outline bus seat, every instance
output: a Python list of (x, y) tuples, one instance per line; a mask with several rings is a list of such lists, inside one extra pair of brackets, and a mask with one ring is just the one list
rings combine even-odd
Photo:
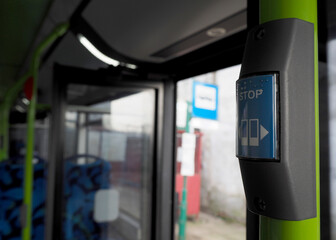
[[(94, 221), (93, 211), (94, 209), (94, 199), (95, 195), (98, 190), (107, 189), (111, 188), (110, 177), (111, 166), (109, 162), (94, 156), (88, 155), (76, 155), (65, 160), (65, 180), (64, 193), (65, 205), (67, 214), (64, 220), (64, 235), (66, 240), (75, 239), (81, 240), (82, 239), (89, 239), (93, 240), (108, 239), (108, 227), (107, 223), (98, 223)], [(90, 163), (78, 164), (78, 158), (93, 159), (94, 161)]]
[[(20, 159), (11, 160), (0, 162), (0, 205), (1, 203), (0, 212), (0, 240), (21, 240), (21, 234), (20, 211), (23, 201), (23, 178), (24, 172), (23, 157)], [(39, 240), (44, 238), (44, 227), (45, 205), (45, 199), (46, 179), (45, 160), (40, 159), (34, 166), (34, 181), (33, 198), (32, 229), (32, 240)]]

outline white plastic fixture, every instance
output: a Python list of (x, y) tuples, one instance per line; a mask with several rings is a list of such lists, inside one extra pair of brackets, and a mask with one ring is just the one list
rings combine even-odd
[(99, 223), (108, 222), (109, 222), (113, 221), (117, 219), (119, 215), (119, 193), (117, 190), (109, 189), (101, 189), (96, 192), (94, 200), (94, 220)]
[(227, 29), (216, 27), (218, 28), (213, 28), (209, 29), (206, 33), (209, 37), (221, 37), (225, 35), (227, 31), (225, 30)]
[(101, 52), (85, 37), (81, 34), (78, 34), (78, 38), (81, 44), (92, 54), (97, 58), (102, 61), (109, 65), (113, 65), (115, 67), (121, 64), (120, 63), (120, 62), (107, 56)]

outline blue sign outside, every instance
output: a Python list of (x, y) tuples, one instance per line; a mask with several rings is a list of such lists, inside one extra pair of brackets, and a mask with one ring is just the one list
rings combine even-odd
[(218, 87), (215, 85), (204, 83), (198, 82), (194, 82), (193, 85), (193, 95), (192, 112), (192, 116), (194, 117), (207, 118), (205, 119), (217, 120), (218, 104)]
[(242, 158), (263, 159), (278, 159), (277, 148), (277, 103), (277, 94), (276, 75), (262, 75), (260, 76), (255, 76), (238, 80), (236, 84), (237, 112), (237, 156)]

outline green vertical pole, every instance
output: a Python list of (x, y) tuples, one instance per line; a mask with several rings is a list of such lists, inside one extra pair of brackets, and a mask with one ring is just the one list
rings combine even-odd
[[(183, 184), (182, 197), (180, 209), (179, 226), (179, 234), (178, 239), (181, 240), (185, 240), (186, 238), (186, 232), (187, 212), (187, 176), (184, 176), (183, 179)], [(190, 131), (191, 110), (191, 106), (192, 107), (190, 102), (186, 102), (188, 103), (187, 113), (186, 128), (186, 132), (189, 133)]]
[(182, 199), (180, 209), (179, 228), (179, 240), (184, 240), (186, 239), (186, 235), (185, 233), (186, 229), (187, 211), (187, 178), (185, 175), (183, 178), (183, 182)]
[(316, 218), (300, 221), (283, 221), (261, 216), (260, 219), (260, 240), (320, 240), (320, 212), (319, 205), (320, 207), (319, 170), (319, 115), (318, 92), (318, 50), (317, 27), (317, 0), (260, 0), (260, 23), (263, 23), (274, 20), (288, 18), (298, 18), (310, 22), (314, 24), (314, 40), (315, 44), (314, 48), (315, 56), (315, 116), (316, 162), (316, 188), (317, 216)]
[(25, 211), (24, 220), (24, 225), (22, 233), (22, 240), (31, 240), (32, 211), (33, 189), (33, 164), (34, 142), (34, 136), (35, 118), (37, 99), (37, 92), (38, 72), (40, 61), (40, 57), (44, 49), (48, 46), (60, 36), (64, 34), (67, 30), (70, 24), (66, 23), (60, 25), (56, 27), (52, 33), (40, 44), (34, 53), (32, 62), (31, 67), (31, 71), (33, 78), (33, 94), (28, 107), (27, 120), (27, 130), (26, 153), (25, 161), (24, 182), (24, 197), (23, 202)]
[(27, 73), (19, 79), (6, 93), (4, 97), (4, 99), (0, 106), (0, 115), (1, 119), (0, 124), (0, 136), (1, 140), (0, 153), (0, 162), (4, 160), (8, 159), (9, 145), (9, 117), (10, 109), (17, 97), (20, 91), (22, 90), (25, 83), (27, 79), (30, 75), (30, 73)]

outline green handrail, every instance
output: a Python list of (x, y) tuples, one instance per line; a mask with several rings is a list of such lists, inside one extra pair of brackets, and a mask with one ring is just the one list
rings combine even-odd
[[(33, 75), (34, 67), (34, 62), (39, 61), (39, 58), (42, 51), (58, 37), (64, 34), (69, 26), (68, 22), (57, 26), (54, 30), (38, 47), (35, 52), (29, 71), (20, 78), (6, 93), (4, 97), (3, 101), (0, 105), (0, 162), (8, 158), (9, 146), (9, 117), (10, 109), (12, 106), (18, 95), (23, 88), (28, 78)], [(39, 68), (39, 62), (36, 67)], [(38, 58), (37, 60), (34, 60), (36, 58)]]
[(34, 134), (35, 116), (37, 104), (37, 89), (38, 71), (40, 62), (40, 58), (42, 51), (59, 37), (65, 33), (69, 27), (68, 22), (57, 26), (53, 31), (37, 48), (34, 53), (30, 68), (30, 70), (17, 81), (6, 93), (3, 101), (0, 105), (0, 161), (8, 159), (9, 145), (9, 117), (10, 109), (17, 97), (19, 93), (23, 89), (24, 85), (29, 77), (33, 76), (33, 94), (28, 106), (27, 123), (27, 138), (24, 177), (24, 189), (23, 187), (24, 195), (23, 203), (25, 211), (24, 218), (24, 223), (22, 233), (22, 240), (31, 240), (32, 204), (33, 178), (33, 165), (34, 139)]
[(31, 240), (32, 209), (32, 203), (33, 181), (33, 164), (34, 142), (34, 131), (35, 119), (37, 100), (37, 93), (38, 73), (40, 62), (40, 57), (44, 49), (45, 49), (53, 42), (59, 37), (65, 33), (69, 27), (69, 23), (65, 23), (57, 26), (52, 32), (37, 48), (34, 53), (33, 58), (31, 65), (30, 72), (33, 78), (33, 92), (32, 97), (29, 103), (28, 109), (27, 120), (27, 130), (26, 153), (25, 160), (24, 183), (24, 196), (23, 203), (25, 207), (25, 224), (22, 233), (22, 240)]
[(320, 207), (319, 168), (319, 125), (318, 80), (318, 50), (317, 27), (317, 0), (260, 0), (260, 23), (263, 23), (274, 20), (288, 18), (298, 18), (310, 22), (314, 24), (314, 38), (315, 44), (314, 48), (315, 56), (315, 116), (316, 162), (316, 188), (317, 216), (316, 218), (300, 221), (284, 221), (261, 216), (260, 219), (260, 240), (320, 240), (320, 212), (319, 205)]
[(10, 109), (13, 104), (19, 93), (22, 89), (26, 81), (30, 74), (29, 72), (28, 72), (17, 81), (14, 86), (7, 91), (4, 97), (4, 99), (0, 106), (0, 113), (1, 117), (0, 128), (0, 134), (2, 143), (0, 149), (0, 161), (6, 160), (8, 158), (9, 144), (9, 115)]
[(35, 119), (37, 100), (37, 93), (38, 73), (40, 62), (40, 57), (44, 49), (45, 49), (53, 42), (59, 37), (65, 33), (69, 27), (69, 23), (64, 23), (57, 26), (52, 32), (37, 48), (34, 53), (33, 58), (31, 64), (29, 73), (22, 78), (14, 87), (8, 98), (11, 100), (6, 104), (10, 104), (12, 100), (16, 97), (19, 89), (21, 89), (24, 83), (28, 76), (32, 75), (33, 79), (33, 86), (32, 97), (30, 101), (28, 106), (27, 121), (27, 129), (26, 152), (25, 160), (24, 181), (24, 197), (23, 202), (25, 210), (24, 221), (24, 226), (22, 232), (22, 240), (31, 240), (32, 210), (32, 203), (33, 181), (33, 164), (34, 142), (34, 131)]

